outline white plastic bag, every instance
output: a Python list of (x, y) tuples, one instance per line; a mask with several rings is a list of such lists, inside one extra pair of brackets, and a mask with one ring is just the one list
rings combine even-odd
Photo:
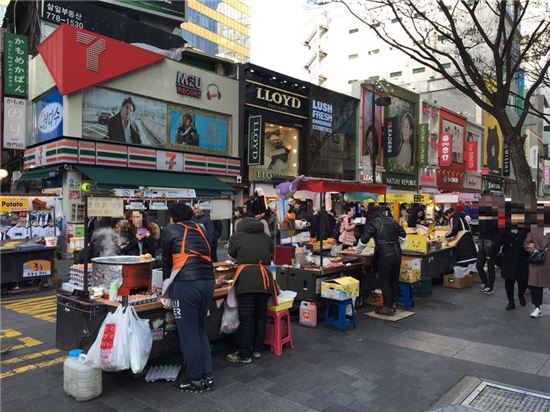
[(454, 269), (454, 277), (457, 278), (463, 278), (468, 275), (470, 271), (468, 267), (454, 266), (453, 271)]
[(130, 365), (130, 360), (128, 348), (128, 344), (130, 336), (129, 319), (130, 311), (123, 312), (122, 306), (120, 306), (112, 313), (108, 313), (102, 325), (95, 341), (89, 350), (86, 359), (86, 363), (96, 368), (108, 371), (117, 371), (129, 369)]
[(148, 361), (152, 346), (152, 339), (151, 330), (149, 324), (149, 320), (139, 318), (133, 307), (129, 307), (126, 311), (130, 313), (129, 320), (130, 335), (129, 348), (130, 366), (133, 373), (140, 373), (145, 367)]
[(239, 312), (237, 307), (232, 308), (228, 305), (226, 300), (224, 304), (224, 311), (222, 317), (220, 332), (222, 334), (230, 334), (234, 333), (238, 330), (239, 324)]

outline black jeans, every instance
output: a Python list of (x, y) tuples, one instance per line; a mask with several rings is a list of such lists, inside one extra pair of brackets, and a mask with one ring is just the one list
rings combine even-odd
[(216, 240), (215, 242), (211, 244), (211, 258), (213, 263), (218, 262), (217, 250), (218, 246), (218, 241)]
[[(516, 280), (510, 279), (505, 279), (505, 288), (508, 300), (511, 301), (515, 300), (514, 299), (514, 292), (515, 284)], [(523, 281), (517, 280), (518, 286), (518, 297), (523, 296), (526, 290), (527, 286), (527, 281), (526, 277)]]
[[(491, 247), (492, 242), (489, 240), (484, 240), (480, 239), (478, 244), (479, 248), (477, 257), (476, 266), (478, 272), (480, 276), (481, 282), (487, 287), (493, 289), (495, 282), (495, 265), (493, 259), (488, 259), (489, 248)], [(484, 267), (487, 262), (487, 274), (485, 271)]]
[(544, 288), (531, 286), (530, 285), (531, 293), (532, 304), (536, 306), (536, 307), (540, 307), (542, 304), (543, 300)]
[(384, 305), (388, 307), (391, 307), (399, 302), (400, 287), (399, 283), (401, 260), (400, 254), (395, 256), (385, 257), (379, 257), (377, 261), (378, 275), (383, 295)]
[(266, 319), (267, 305), (270, 295), (258, 293), (249, 293), (237, 296), (239, 313), (239, 331), (240, 335), (239, 348), (239, 355), (243, 358), (247, 358), (251, 357), (252, 351), (261, 351), (264, 344), (266, 328)]
[(213, 298), (214, 286), (214, 280), (196, 280), (190, 281), (174, 282), (172, 294), (173, 310), (179, 337), (181, 351), (187, 368), (186, 375), (188, 379), (197, 381), (212, 376), (212, 360), (209, 341), (206, 328), (207, 316), (208, 309)]

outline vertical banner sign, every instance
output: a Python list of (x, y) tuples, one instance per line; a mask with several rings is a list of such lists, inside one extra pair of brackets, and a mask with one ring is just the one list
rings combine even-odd
[(264, 161), (263, 127), (261, 114), (254, 116), (249, 116), (248, 133), (248, 165), (263, 165)]
[(439, 165), (443, 167), (451, 166), (452, 162), (451, 154), (452, 152), (452, 134), (448, 133), (442, 133), (440, 137), (439, 146)]
[(27, 97), (28, 73), (28, 44), (27, 37), (23, 35), (18, 35), (11, 33), (4, 33), (4, 59), (3, 63), (4, 91), (4, 95), (11, 96)]
[(510, 176), (510, 152), (509, 147), (507, 143), (504, 143), (503, 152), (503, 176)]
[(4, 97), (4, 103), (3, 148), (10, 149), (24, 150), (26, 146), (25, 144), (26, 138), (26, 100), (17, 98)]
[(477, 154), (478, 142), (474, 141), (470, 141), (466, 142), (466, 148), (465, 159), (466, 167), (465, 167), (467, 171), (473, 171), (477, 170)]
[(398, 147), (395, 147), (394, 141), (395, 137), (394, 134), (396, 130), (397, 124), (397, 117), (390, 117), (385, 120), (385, 135), (384, 144), (385, 148), (386, 158), (393, 157), (397, 156), (399, 149)]
[(428, 139), (429, 125), (426, 123), (419, 125), (419, 132), (418, 155), (418, 162), (419, 166), (424, 166), (428, 164)]

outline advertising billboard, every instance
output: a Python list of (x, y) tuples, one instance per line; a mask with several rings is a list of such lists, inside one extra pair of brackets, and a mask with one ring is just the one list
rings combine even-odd
[(166, 134), (167, 107), (165, 103), (124, 92), (94, 87), (84, 90), (83, 106), (82, 133), (82, 138), (109, 140), (107, 141), (150, 146), (163, 146), (167, 143)]
[(427, 146), (427, 165), (432, 166), (438, 166), (438, 153), (440, 129), (439, 125), (440, 121), (440, 111), (439, 107), (423, 102), (420, 123), (423, 124), (427, 124), (428, 129)]
[(484, 134), (483, 157), (483, 166), (488, 167), (490, 174), (497, 175), (501, 175), (503, 164), (503, 146), (504, 148), (503, 136), (499, 125), (495, 117), (484, 111)]
[(404, 99), (392, 96), (390, 101), (392, 102), (387, 111), (387, 117), (392, 119), (392, 131), (391, 136), (386, 132), (385, 152), (387, 157), (386, 162), (386, 172), (391, 173), (416, 174), (415, 149), (415, 119), (414, 115), (415, 111), (415, 104)]
[(40, 143), (59, 137), (63, 135), (63, 98), (57, 89), (34, 103), (34, 143)]

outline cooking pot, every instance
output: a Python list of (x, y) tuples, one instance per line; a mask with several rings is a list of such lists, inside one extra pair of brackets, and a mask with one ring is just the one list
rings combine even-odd
[(108, 257), (102, 257), (92, 258), (93, 265), (91, 283), (91, 287), (102, 287), (106, 295), (109, 290), (110, 286), (113, 281), (118, 281), (121, 286), (118, 288), (118, 295), (125, 296), (132, 294), (136, 291), (151, 291), (152, 266), (154, 259), (143, 260), (138, 256), (110, 256)]

